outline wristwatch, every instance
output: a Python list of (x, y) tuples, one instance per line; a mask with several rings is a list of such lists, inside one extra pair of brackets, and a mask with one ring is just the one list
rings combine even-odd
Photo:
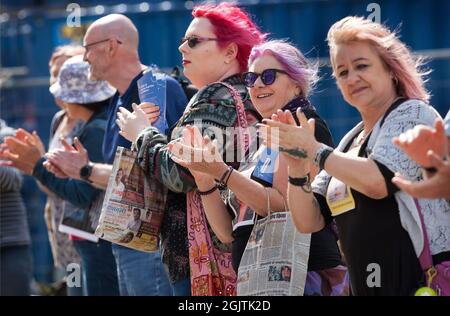
[(93, 167), (94, 166), (93, 163), (89, 162), (87, 164), (83, 166), (80, 170), (80, 178), (87, 182), (92, 183), (91, 179), (90, 181), (89, 179), (92, 173)]

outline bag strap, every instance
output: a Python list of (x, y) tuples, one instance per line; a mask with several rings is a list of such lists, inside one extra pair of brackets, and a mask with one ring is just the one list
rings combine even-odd
[(248, 152), (250, 140), (250, 137), (248, 129), (248, 124), (245, 112), (245, 108), (240, 95), (236, 89), (231, 85), (227, 83), (223, 82), (217, 82), (223, 85), (229, 89), (234, 101), (235, 101), (239, 128), (240, 128), (239, 135), (241, 141), (240, 143), (243, 150), (244, 156)]
[(429, 243), (427, 231), (425, 225), (423, 216), (420, 205), (418, 199), (414, 198), (414, 202), (416, 206), (420, 219), (424, 240), (424, 246), (422, 252), (419, 257), (419, 259), (421, 266), (424, 271), (426, 271), (432, 267), (433, 267), (433, 263), (431, 253), (429, 246)]
[[(380, 126), (380, 129), (383, 125), (388, 115), (404, 102), (406, 101), (406, 98), (400, 97), (399, 98), (394, 101), (394, 102), (388, 109), (384, 114), (380, 122), (379, 128)], [(368, 137), (367, 136), (361, 147), (360, 152), (365, 152), (369, 142), (369, 140), (371, 137), (372, 132), (371, 131)]]
[(270, 201), (270, 192), (268, 187), (264, 187), (264, 188), (266, 195), (267, 211), (267, 215), (269, 218), (272, 212)]
[[(267, 216), (269, 216), (273, 213), (270, 202), (270, 191), (271, 187), (264, 187), (266, 195), (267, 211)], [(284, 210), (285, 212), (289, 212), (289, 211), (286, 200), (282, 195), (282, 197), (284, 205)]]

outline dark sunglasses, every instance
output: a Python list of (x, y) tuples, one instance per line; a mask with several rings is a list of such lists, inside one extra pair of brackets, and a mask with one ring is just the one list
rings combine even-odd
[(278, 69), (267, 69), (262, 72), (263, 73), (247, 72), (243, 74), (244, 83), (246, 87), (250, 88), (254, 87), (256, 80), (260, 77), (263, 84), (267, 86), (273, 84), (276, 79), (277, 75), (277, 73), (280, 73), (288, 75), (289, 74), (285, 71)]
[(216, 38), (212, 38), (193, 36), (187, 36), (189, 37), (185, 37), (181, 38), (180, 42), (180, 46), (187, 41), (188, 45), (190, 48), (194, 48), (199, 44), (202, 42), (207, 41), (218, 41), (218, 39)]

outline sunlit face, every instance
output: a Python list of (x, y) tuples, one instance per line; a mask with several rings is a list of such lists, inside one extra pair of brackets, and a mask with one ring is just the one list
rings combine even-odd
[(392, 75), (383, 62), (373, 47), (364, 42), (353, 42), (346, 44), (341, 44), (337, 46), (333, 59), (333, 69), (337, 82), (337, 84), (345, 100), (350, 104), (361, 110), (366, 110), (372, 107), (379, 107), (396, 97), (396, 93)]
[[(253, 104), (263, 118), (268, 118), (278, 110), (282, 108), (300, 93), (300, 89), (295, 81), (292, 80), (287, 74), (277, 73), (275, 81), (270, 85), (266, 85), (262, 82), (260, 76), (255, 82), (254, 87), (250, 88), (249, 89), (250, 94)], [(264, 54), (253, 61), (253, 62), (249, 67), (249, 71), (260, 74), (267, 69), (275, 69), (284, 70), (281, 64), (270, 54)]]
[[(201, 88), (213, 82), (220, 80), (222, 76), (226, 71), (227, 64), (225, 62), (226, 49), (220, 48), (217, 41), (213, 40), (200, 41), (194, 48), (189, 47), (187, 40), (178, 47), (182, 55), (182, 61), (184, 69), (184, 74), (197, 88)], [(213, 26), (207, 18), (194, 18), (186, 31), (185, 36), (186, 37), (194, 36), (203, 38), (218, 39), (213, 30)]]
[[(102, 41), (106, 38), (102, 38), (99, 33), (94, 30), (87, 32), (84, 38), (84, 42), (85, 52), (83, 57), (84, 61), (88, 62), (90, 66), (89, 79), (92, 80), (108, 80), (108, 71), (110, 68), (110, 61), (107, 52), (109, 41)], [(97, 43), (93, 45), (93, 43)]]

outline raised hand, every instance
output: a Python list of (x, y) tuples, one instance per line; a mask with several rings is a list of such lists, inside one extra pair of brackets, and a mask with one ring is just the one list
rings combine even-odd
[(446, 137), (443, 122), (440, 118), (435, 120), (435, 128), (423, 125), (418, 125), (411, 129), (393, 138), (392, 142), (400, 148), (415, 161), (422, 166), (427, 167), (431, 166), (430, 156), (427, 154), (428, 150), (432, 150), (441, 158), (446, 155), (445, 148), (446, 150)]
[(42, 156), (44, 155), (46, 151), (43, 143), (36, 131), (34, 131), (30, 133), (25, 130), (21, 128), (19, 128), (16, 132), (16, 136), (19, 140), (23, 141), (32, 146), (34, 146), (38, 148), (41, 155)]
[(64, 179), (69, 177), (63, 172), (55, 165), (51, 163), (48, 160), (44, 162), (43, 165), (49, 172), (53, 173), (56, 177)]
[(314, 119), (307, 120), (304, 114), (298, 109), (296, 114), (299, 120), (301, 125), (297, 126), (293, 117), (289, 111), (284, 111), (278, 110), (277, 113), (272, 115), (271, 119), (264, 119), (262, 124), (258, 124), (260, 135), (265, 140), (265, 145), (286, 155), (296, 160), (303, 159), (314, 159), (314, 154), (319, 144), (315, 139), (314, 135), (315, 123)]
[(160, 115), (159, 106), (158, 106), (153, 103), (147, 102), (145, 102), (138, 105), (138, 107), (144, 111), (150, 124), (152, 124), (158, 119)]
[(227, 168), (227, 166), (223, 161), (222, 155), (220, 154), (216, 140), (213, 141), (207, 136), (202, 137), (200, 130), (196, 127), (192, 127), (188, 125), (184, 129), (181, 137), (170, 142), (168, 146), (173, 161), (189, 170), (197, 181), (201, 181), (206, 177), (219, 178)]
[(89, 162), (89, 159), (87, 151), (78, 139), (79, 138), (74, 138), (74, 146), (72, 146), (63, 139), (61, 139), (61, 144), (62, 142), (64, 148), (57, 149), (50, 152), (46, 154), (47, 161), (57, 168), (57, 169), (49, 168), (48, 170), (52, 172), (55, 170), (59, 169), (62, 173), (54, 174), (58, 176), (63, 175), (76, 179), (80, 179), (80, 169)]
[(419, 198), (435, 199), (440, 198), (450, 199), (450, 162), (442, 159), (441, 157), (432, 151), (430, 151), (426, 154), (431, 167), (437, 168), (437, 172), (431, 177), (417, 182), (411, 182), (398, 173), (396, 175), (391, 181), (395, 184), (403, 191), (414, 197)]
[(38, 145), (33, 144), (33, 140), (29, 139), (25, 140), (25, 135), (23, 141), (17, 137), (9, 136), (5, 138), (0, 150), (0, 157), (3, 158), (2, 165), (12, 166), (18, 169), (27, 174), (31, 175), (36, 164), (42, 156)]
[(151, 123), (147, 115), (144, 110), (134, 103), (132, 105), (133, 113), (122, 107), (119, 108), (119, 112), (117, 114), (118, 120), (117, 118), (116, 122), (120, 129), (119, 134), (131, 142), (135, 142), (140, 132), (144, 130), (147, 127), (151, 125)]

